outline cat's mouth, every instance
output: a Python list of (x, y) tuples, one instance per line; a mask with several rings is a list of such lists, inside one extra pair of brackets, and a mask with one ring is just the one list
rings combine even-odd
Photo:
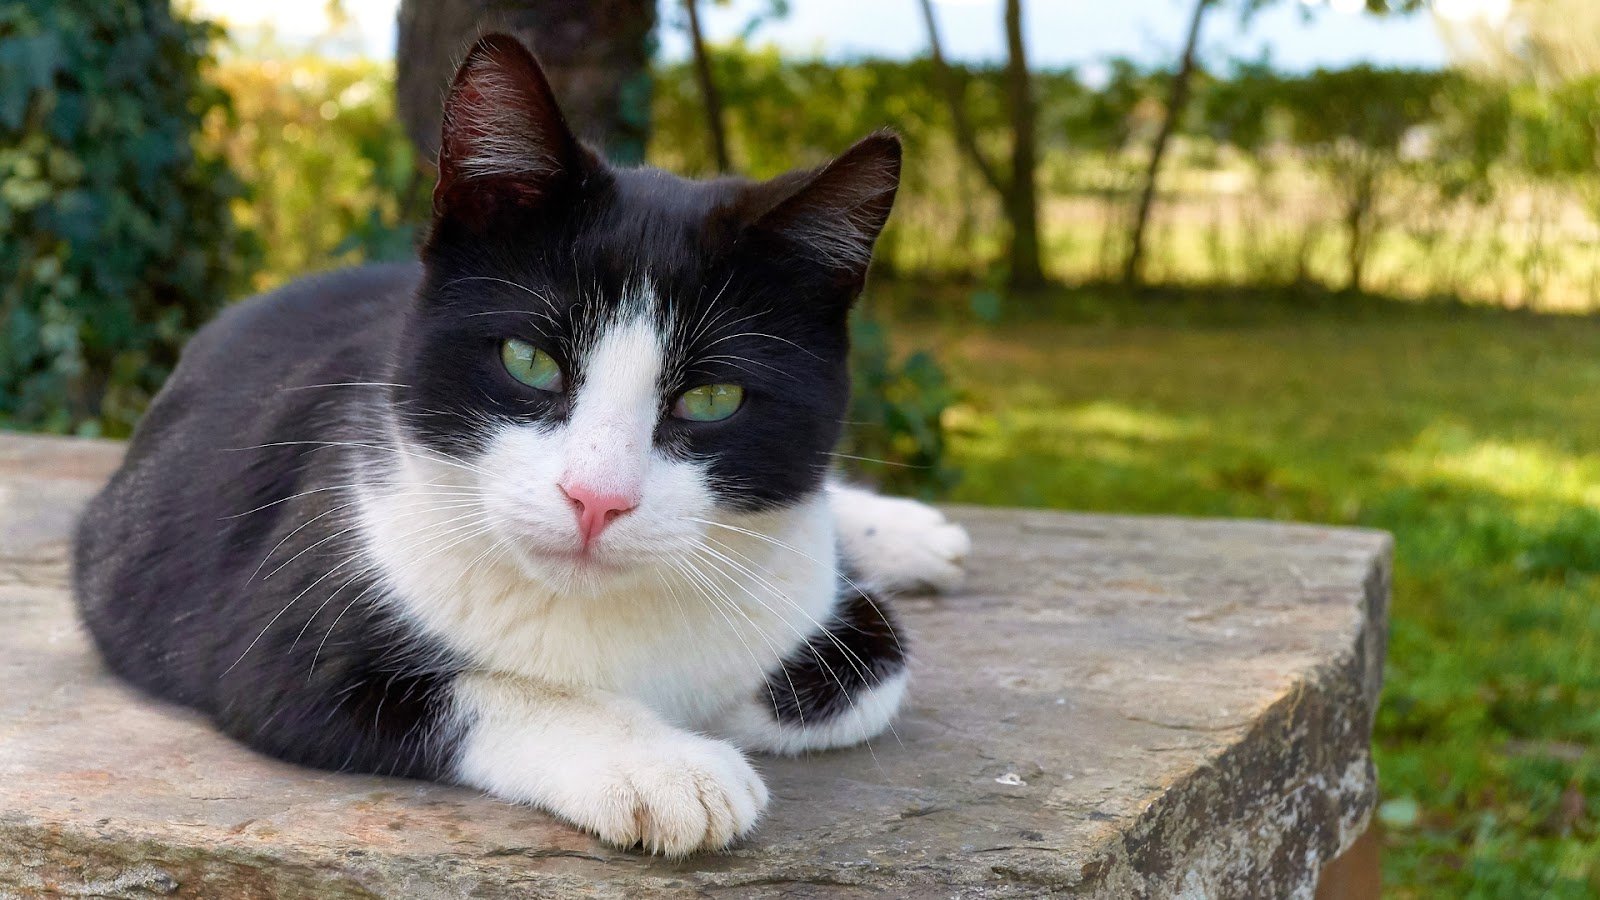
[(592, 548), (586, 548), (581, 550), (567, 551), (560, 551), (550, 554), (552, 558), (573, 566), (604, 571), (622, 571), (630, 567), (622, 564), (603, 552)]
[(581, 548), (561, 549), (526, 542), (518, 545), (517, 550), (527, 564), (534, 568), (548, 571), (553, 568), (586, 575), (623, 574), (638, 567), (637, 563), (630, 563), (601, 547), (592, 546)]

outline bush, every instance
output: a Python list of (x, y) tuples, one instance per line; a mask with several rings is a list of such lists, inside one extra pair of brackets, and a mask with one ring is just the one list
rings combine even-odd
[(223, 96), (201, 79), (214, 29), (175, 17), (166, 0), (24, 0), (0, 8), (0, 342), (0, 422), (61, 432), (126, 434), (174, 364), (185, 338), (223, 303), (250, 245), (232, 223), (227, 202), (241, 190), (217, 156), (196, 153), (192, 140), (207, 112), (222, 106)]
[(838, 456), (842, 468), (888, 491), (931, 498), (941, 496), (958, 482), (959, 472), (950, 466), (943, 412), (957, 399), (945, 370), (931, 354), (921, 350), (897, 359), (882, 323), (859, 310), (852, 323), (852, 367), (854, 386), (845, 435)]
[(261, 291), (309, 273), (365, 261), (404, 259), (414, 256), (417, 232), (427, 221), (432, 184), (418, 169), (414, 152), (394, 111), (393, 65), (359, 58), (333, 58), (305, 51), (289, 52), (268, 44), (224, 59), (209, 77), (229, 98), (230, 115), (213, 112), (205, 123), (201, 146), (214, 149), (250, 187), (249, 198), (234, 203), (237, 220), (261, 238), (263, 249), (259, 267), (252, 273), (250, 289)]

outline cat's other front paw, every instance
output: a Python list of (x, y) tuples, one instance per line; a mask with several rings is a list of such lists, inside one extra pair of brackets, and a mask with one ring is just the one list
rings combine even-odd
[(965, 580), (963, 562), (972, 545), (964, 527), (948, 520), (937, 508), (913, 500), (881, 496), (849, 487), (835, 490), (833, 502), (842, 549), (847, 560), (871, 586), (882, 590), (932, 590), (946, 593), (959, 589)]
[(683, 733), (664, 742), (643, 742), (600, 755), (588, 777), (566, 786), (555, 811), (609, 843), (625, 848), (641, 845), (650, 853), (677, 856), (723, 848), (753, 829), (768, 802), (768, 792), (760, 777), (737, 749), (724, 742)]

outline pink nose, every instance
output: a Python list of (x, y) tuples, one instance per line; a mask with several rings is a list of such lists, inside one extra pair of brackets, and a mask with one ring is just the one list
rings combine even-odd
[(635, 508), (637, 501), (631, 497), (597, 491), (582, 485), (563, 485), (559, 486), (564, 495), (570, 500), (577, 515), (580, 534), (585, 548), (592, 544), (612, 521)]

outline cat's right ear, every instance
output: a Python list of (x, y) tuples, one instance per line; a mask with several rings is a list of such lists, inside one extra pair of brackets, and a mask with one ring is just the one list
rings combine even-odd
[(545, 74), (530, 52), (513, 36), (492, 33), (478, 40), (458, 69), (445, 101), (436, 186), (433, 199), (435, 217), (460, 221), (472, 227), (483, 227), (498, 214), (509, 209), (538, 207), (581, 180), (589, 155), (574, 137), (557, 104)]

